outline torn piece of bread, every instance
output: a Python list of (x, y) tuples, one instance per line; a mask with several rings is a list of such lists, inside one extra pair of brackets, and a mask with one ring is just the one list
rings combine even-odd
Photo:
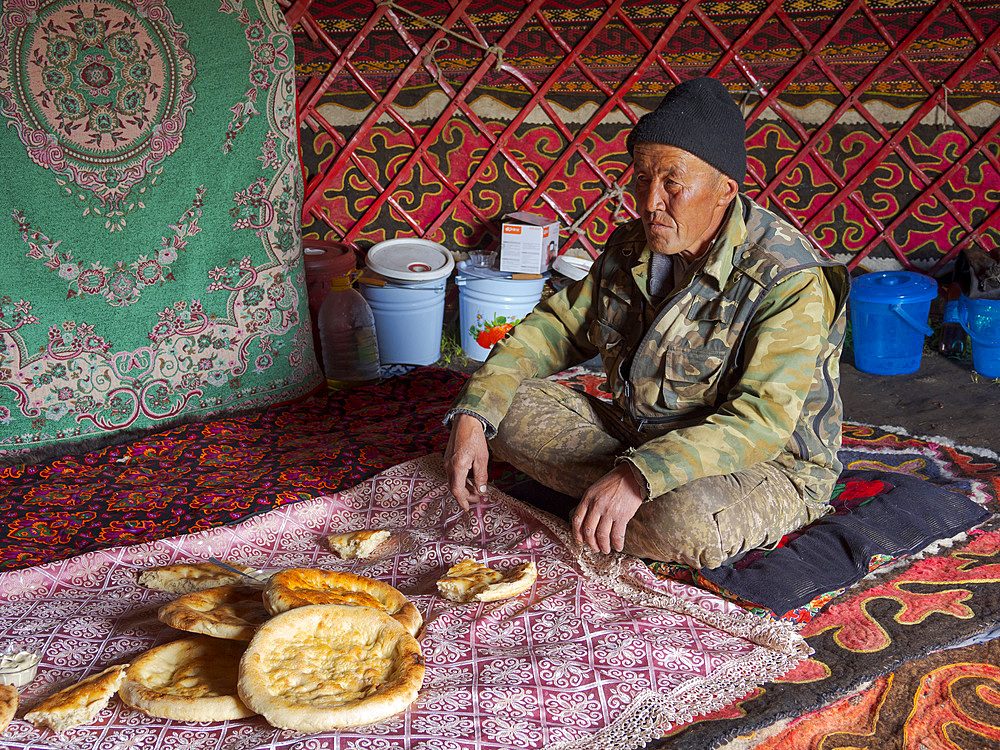
[(369, 529), (364, 529), (327, 536), (326, 541), (329, 550), (343, 559), (365, 558), (370, 556), (378, 546), (391, 537), (391, 532), (385, 530)]
[(14, 718), (19, 702), (19, 696), (17, 688), (12, 685), (4, 684), (0, 686), (0, 733), (5, 731), (10, 722)]
[[(137, 580), (139, 584), (147, 588), (173, 593), (184, 594), (228, 584), (245, 583), (246, 579), (213, 563), (193, 563), (161, 566), (148, 569), (139, 573)], [(251, 567), (226, 562), (232, 567), (247, 573), (251, 573)]]
[(105, 707), (121, 686), (128, 664), (118, 664), (110, 667), (97, 674), (88, 677), (50, 696), (31, 711), (23, 717), (37, 727), (47, 727), (59, 732), (91, 722)]
[(493, 601), (509, 598), (520, 594), (529, 589), (536, 579), (537, 570), (533, 560), (516, 566), (506, 573), (499, 572), (470, 559), (463, 559), (447, 571), (446, 575), (437, 582), (438, 591), (442, 597), (456, 602)]

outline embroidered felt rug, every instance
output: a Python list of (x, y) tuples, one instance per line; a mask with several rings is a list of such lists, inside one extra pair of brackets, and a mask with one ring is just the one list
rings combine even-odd
[(83, 441), (105, 445), (109, 440), (169, 425), (186, 416), (216, 414), (274, 403), (306, 394), (321, 381), (311, 343), (300, 238), (302, 187), (295, 114), (294, 47), (278, 3), (270, 0), (5, 0), (0, 7), (0, 238), (5, 262), (0, 278), (0, 464), (62, 454)]
[(939, 652), (908, 662), (892, 674), (878, 678), (871, 688), (837, 702), (826, 710), (810, 714), (795, 721), (786, 729), (753, 746), (758, 750), (785, 750), (789, 748), (826, 748), (869, 747), (892, 750), (914, 747), (944, 747), (953, 750), (977, 750), (1000, 747), (1000, 718), (994, 698), (1000, 693), (1000, 640), (995, 640)]
[[(673, 750), (704, 750), (719, 746), (722, 742), (772, 725), (777, 721), (814, 711), (838, 698), (854, 692), (873, 679), (899, 669), (906, 661), (993, 631), (1000, 623), (1000, 531), (995, 517), (965, 538), (900, 567), (890, 566), (847, 591), (799, 631), (815, 652), (811, 658), (783, 677), (756, 690), (720, 712), (700, 717), (692, 724), (656, 746)], [(846, 465), (851, 468), (875, 468), (900, 472), (965, 486), (970, 496), (981, 498), (986, 508), (996, 513), (1000, 474), (1000, 459), (988, 451), (951, 446), (945, 440), (917, 439), (900, 430), (846, 424), (844, 434)], [(948, 662), (961, 670), (960, 657)]]
[[(224, 750), (300, 747), (347, 748), (448, 748), (454, 750), (519, 750), (544, 747), (635, 748), (706, 707), (720, 706), (798, 663), (804, 655), (802, 639), (787, 627), (757, 617), (699, 588), (657, 578), (636, 558), (600, 555), (574, 547), (567, 526), (495, 490), (469, 512), (462, 511), (448, 490), (439, 453), (393, 467), (347, 491), (283, 507), (232, 526), (135, 546), (91, 553), (47, 565), (0, 574), (0, 616), (4, 638), (43, 654), (37, 679), (22, 690), (22, 704), (29, 709), (53, 690), (112, 664), (127, 662), (154, 645), (176, 639), (180, 633), (158, 622), (155, 610), (174, 596), (138, 587), (135, 573), (149, 566), (217, 556), (266, 570), (296, 566), (346, 569), (390, 583), (409, 596), (425, 618), (420, 640), (427, 669), (420, 695), (405, 713), (373, 726), (308, 737), (270, 727), (262, 718), (195, 724), (147, 717), (116, 699), (90, 724), (55, 734), (17, 718), (3, 736), (6, 748), (153, 747)], [(539, 577), (527, 594), (496, 602), (458, 605), (436, 596), (435, 582), (449, 566), (468, 556), (502, 570), (532, 559)], [(389, 528), (394, 537), (374, 559), (340, 561), (320, 544), (324, 534), (364, 527)]]
[(94, 549), (131, 544), (212, 528), (276, 507), (344, 489), (399, 462), (444, 449), (448, 434), (440, 420), (466, 378), (462, 374), (434, 368), (422, 368), (376, 385), (338, 392), (326, 391), (301, 402), (273, 407), (254, 413), (185, 425), (80, 456), (69, 456), (25, 466), (0, 468), (0, 570), (42, 564)]
[[(561, 218), (563, 241), (597, 253), (624, 213), (604, 189), (628, 167), (624, 139), (632, 124), (623, 110), (640, 113), (653, 109), (672, 82), (710, 73), (724, 82), (749, 119), (746, 144), (752, 169), (770, 184), (759, 199), (814, 229), (815, 242), (832, 253), (866, 263), (896, 261), (888, 247), (898, 245), (900, 259), (924, 268), (943, 261), (968, 222), (991, 213), (1000, 179), (983, 151), (969, 150), (996, 119), (996, 68), (981, 55), (993, 53), (999, 6), (995, 0), (843, 3), (831, 0), (809, 3), (648, 2), (623, 4), (547, 2), (532, 4), (472, 0), (453, 12), (447, 3), (395, 3), (395, 8), (347, 0), (312, 4), (307, 9), (323, 33), (305, 24), (296, 27), (297, 67), (302, 91), (303, 157), (310, 185), (304, 231), (314, 237), (351, 237), (374, 243), (421, 228), (429, 239), (472, 252), (495, 242), (501, 229), (490, 221), (512, 211), (542, 209)], [(385, 173), (392, 186), (380, 195), (369, 174), (376, 164), (418, 163), (422, 152), (436, 154), (424, 167)], [(899, 199), (900, 184), (926, 185), (923, 173), (941, 175), (943, 189)], [(848, 79), (858, 106), (831, 117), (831, 110), (844, 104), (842, 87), (826, 64)], [(780, 102), (780, 110), (763, 105), (748, 80), (767, 81), (767, 96)], [(948, 82), (948, 102), (930, 100), (926, 80)], [(728, 49), (754, 50), (741, 66), (729, 65)], [(822, 126), (823, 146), (818, 152), (802, 132)], [(431, 49), (432, 22), (452, 29)], [(378, 115), (386, 110), (405, 113), (405, 122), (396, 123)], [(908, 206), (941, 204), (952, 210), (906, 211)], [(934, 55), (912, 55), (914, 42), (934, 48)], [(852, 178), (850, 196), (840, 191), (838, 176)], [(901, 148), (888, 159), (883, 148), (889, 138)], [(404, 204), (387, 200), (397, 189), (408, 196)], [(423, 65), (414, 65), (414, 47), (427, 44), (419, 54)], [(746, 185), (752, 194), (759, 188), (752, 177)], [(350, 166), (351, 156), (370, 167)], [(992, 133), (977, 144), (988, 149)]]

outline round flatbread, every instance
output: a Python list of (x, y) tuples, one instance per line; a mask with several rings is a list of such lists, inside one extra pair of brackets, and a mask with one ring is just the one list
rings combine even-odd
[(242, 702), (237, 693), (238, 669), (246, 645), (236, 641), (194, 636), (156, 647), (139, 656), (127, 670), (119, 693), (125, 703), (151, 716), (184, 721), (214, 722), (251, 716), (255, 713)]
[[(203, 590), (217, 586), (246, 582), (241, 576), (212, 563), (194, 563), (161, 566), (148, 569), (139, 573), (137, 577), (138, 583), (146, 588), (173, 593), (183, 594)], [(252, 568), (242, 565), (227, 563), (237, 570), (250, 573)]]
[(443, 578), (438, 580), (437, 587), (441, 597), (458, 602), (486, 602), (510, 598), (528, 590), (537, 578), (537, 569), (533, 561), (521, 563), (505, 573), (494, 570), (471, 559), (463, 559), (448, 570)]
[(260, 624), (269, 619), (270, 614), (263, 604), (261, 586), (229, 584), (183, 595), (177, 599), (162, 606), (158, 611), (159, 621), (177, 629), (231, 640), (250, 641)]
[(240, 665), (239, 694), (245, 703), (276, 727), (304, 732), (317, 732), (372, 724), (405, 710), (416, 698), (424, 677), (424, 664), (419, 644), (398, 622), (380, 610), (367, 607), (331, 604), (303, 606), (277, 615), (262, 626), (248, 647)]
[(416, 635), (422, 624), (422, 617), (414, 605), (400, 592), (390, 585), (377, 580), (345, 572), (306, 568), (292, 568), (273, 574), (264, 589), (263, 600), (269, 612), (276, 614), (311, 604), (340, 604), (370, 607), (384, 612), (400, 622), (411, 635)]

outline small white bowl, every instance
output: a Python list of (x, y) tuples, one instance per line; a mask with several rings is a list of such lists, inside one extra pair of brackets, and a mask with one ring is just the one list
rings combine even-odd
[(31, 682), (36, 675), (39, 659), (38, 655), (27, 651), (0, 653), (0, 684), (21, 687)]

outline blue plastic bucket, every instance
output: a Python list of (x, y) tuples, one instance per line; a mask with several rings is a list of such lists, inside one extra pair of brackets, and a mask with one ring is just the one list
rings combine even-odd
[(524, 318), (540, 300), (546, 278), (534, 279), (511, 279), (507, 275), (469, 266), (466, 260), (457, 265), (455, 283), (459, 291), (459, 309), (461, 332), (461, 347), (466, 356), (477, 361), (485, 360), (493, 346), (512, 326)]
[(887, 271), (864, 274), (853, 282), (850, 294), (850, 311), (856, 369), (873, 374), (886, 375), (907, 374), (917, 371), (920, 366), (925, 336), (931, 335), (933, 331), (927, 324), (931, 301), (937, 297), (937, 283), (930, 277), (907, 271)]
[(384, 364), (401, 364), (428, 365), (437, 362), (441, 355), (441, 340), (445, 300), (446, 277), (417, 283), (398, 283), (386, 279), (383, 286), (361, 283), (359, 289), (371, 308), (374, 317), (380, 362)]
[(1000, 300), (971, 299), (963, 295), (960, 299), (959, 310), (959, 320), (964, 329), (969, 333), (972, 345), (973, 370), (982, 376), (992, 378), (1000, 378)]

